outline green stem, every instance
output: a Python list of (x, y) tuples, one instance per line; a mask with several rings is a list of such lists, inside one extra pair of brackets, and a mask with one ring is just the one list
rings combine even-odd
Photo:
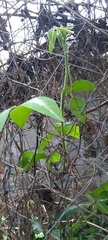
[(65, 102), (66, 90), (68, 78), (69, 71), (68, 66), (68, 58), (67, 47), (66, 45), (64, 49), (65, 63), (65, 73), (64, 84), (63, 89), (61, 95), (61, 109), (62, 115), (64, 118), (64, 106)]
[[(67, 47), (66, 42), (64, 48), (65, 62), (65, 73), (64, 84), (61, 96), (61, 110), (63, 118), (64, 116), (64, 108), (65, 102), (66, 90), (68, 78), (69, 71), (68, 66), (68, 58)], [(61, 135), (63, 139), (62, 146), (65, 151), (66, 146), (65, 148), (64, 132), (63, 122), (61, 122)], [(65, 155), (66, 155), (64, 150), (63, 168), (63, 173), (65, 169), (65, 166), (66, 160)]]
[[(63, 118), (64, 116), (64, 110), (65, 102), (66, 90), (68, 78), (68, 70), (69, 72), (68, 65), (68, 58), (67, 47), (66, 42), (64, 48), (65, 64), (65, 73), (64, 84), (63, 89), (61, 95), (61, 111)], [(62, 143), (62, 148), (65, 150), (66, 150), (65, 142), (64, 135), (65, 135), (64, 133), (64, 129), (63, 122), (61, 122), (61, 135), (63, 140)], [(64, 150), (63, 163), (63, 172), (65, 171), (66, 157), (66, 151), (65, 152)], [(64, 207), (68, 206), (67, 205), (65, 198), (64, 201)], [(61, 182), (61, 188), (63, 192), (63, 182)]]

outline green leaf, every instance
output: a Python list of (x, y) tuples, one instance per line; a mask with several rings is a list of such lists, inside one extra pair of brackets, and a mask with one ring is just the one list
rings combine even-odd
[(72, 26), (67, 26), (69, 27), (54, 27), (49, 30), (47, 35), (49, 40), (49, 50), (51, 55), (53, 50), (55, 46), (56, 37), (57, 38), (60, 44), (63, 48), (64, 51), (66, 51), (66, 45), (67, 47), (66, 42), (66, 34), (69, 33), (67, 34), (72, 34), (73, 32), (69, 30), (72, 29)]
[(54, 27), (49, 30), (47, 35), (49, 40), (49, 49), (51, 55), (52, 53), (52, 52), (55, 46), (55, 44), (57, 33), (55, 27)]
[(103, 191), (99, 194), (98, 199), (98, 200), (103, 201), (107, 201), (108, 199), (108, 191)]
[(42, 153), (36, 153), (36, 156), (34, 152), (26, 151), (25, 153), (24, 151), (22, 158), (20, 162), (19, 167), (22, 168), (27, 171), (28, 170), (33, 166), (34, 162), (34, 158), (35, 156), (35, 161), (39, 161), (39, 160), (47, 158), (46, 157), (46, 155)]
[(62, 46), (65, 51), (66, 41), (66, 33), (59, 31), (57, 33), (57, 38), (59, 42), (59, 43), (61, 46), (61, 48)]
[(72, 92), (73, 92), (76, 93), (74, 92), (88, 91), (92, 91), (96, 89), (96, 86), (89, 81), (85, 80), (79, 80), (75, 82), (72, 84)]
[(74, 33), (71, 31), (71, 30), (73, 26), (71, 25), (72, 26), (62, 27), (62, 26), (57, 28), (58, 30), (58, 31), (70, 34)]
[(1, 132), (5, 124), (8, 117), (9, 113), (13, 107), (11, 108), (10, 108), (6, 110), (4, 110), (4, 111), (0, 113), (0, 130)]
[(94, 204), (95, 202), (94, 198), (92, 197), (90, 193), (86, 193), (86, 196), (91, 203)]
[(3, 236), (3, 240), (7, 240), (8, 239), (6, 235), (5, 234), (1, 235)]
[(66, 89), (66, 93), (65, 91), (66, 95), (70, 93), (71, 90), (68, 86)]
[(28, 108), (24, 107), (26, 106), (21, 106), (21, 105), (15, 108), (15, 109), (10, 112), (10, 117), (14, 123), (15, 122), (21, 129), (25, 124), (26, 122), (29, 117), (32, 110)]
[(33, 98), (29, 100), (21, 105), (22, 106), (29, 108), (42, 114), (44, 114), (55, 119), (62, 121), (64, 121), (61, 113), (59, 108), (58, 107), (58, 106), (54, 100), (50, 98), (42, 96), (38, 96), (40, 97)]
[(25, 151), (22, 156), (22, 158), (19, 165), (20, 168), (24, 168), (27, 164), (31, 158), (32, 156), (33, 158), (34, 152), (30, 151)]
[(69, 29), (72, 29), (72, 26), (62, 27), (63, 26), (59, 27), (54, 27), (49, 30), (47, 35), (49, 40), (49, 50), (51, 55), (53, 50), (55, 46), (56, 37), (57, 38), (60, 44), (63, 48), (65, 51), (66, 49), (66, 34), (69, 33), (67, 34), (72, 34), (73, 32)]
[(46, 155), (42, 153), (37, 153), (36, 156), (33, 155), (30, 160), (24, 168), (24, 170), (28, 171), (34, 164), (34, 158), (35, 156), (35, 160), (36, 162), (42, 159), (46, 160), (44, 159), (46, 159)]
[(71, 123), (65, 123), (64, 126), (64, 131), (65, 135), (73, 137), (79, 139), (80, 137), (80, 129), (78, 125), (74, 124), (74, 125)]
[[(73, 204), (72, 206), (67, 209), (66, 214), (65, 212), (61, 219), (63, 220), (67, 220), (67, 218), (74, 216), (77, 212), (78, 214), (78, 212), (80, 209), (80, 207), (84, 207), (83, 208), (87, 206), (86, 204), (80, 204), (77, 206)], [(61, 215), (63, 214), (64, 210), (61, 210), (57, 216), (57, 219), (60, 218)]]
[(108, 207), (105, 203), (101, 201), (97, 201), (96, 206), (102, 213), (108, 214)]
[(85, 124), (86, 118), (86, 109), (84, 108), (85, 104), (85, 101), (83, 99), (76, 97), (74, 99), (73, 97), (70, 101), (70, 104), (69, 102), (71, 112), (77, 117), (79, 115), (78, 119), (83, 123)]
[(59, 132), (61, 132), (61, 123), (57, 123), (54, 125), (54, 129)]
[(53, 236), (55, 240), (60, 240), (60, 230), (58, 229), (52, 231), (52, 236)]
[(6, 217), (3, 215), (1, 217), (2, 222), (3, 221), (7, 221)]
[(35, 238), (37, 239), (41, 239), (42, 238), (43, 240), (44, 236), (44, 233), (42, 232), (38, 234), (35, 233)]
[(60, 162), (60, 160), (61, 158), (59, 153), (55, 152), (51, 157), (52, 158), (48, 159), (48, 162), (52, 162), (57, 163), (55, 162)]
[(51, 133), (46, 135), (42, 140), (39, 147), (39, 152), (42, 152), (53, 138), (53, 137), (56, 132), (54, 131), (55, 132), (51, 132)]
[(106, 191), (107, 193), (108, 189), (108, 182), (105, 183), (104, 182), (101, 186), (90, 192), (88, 193), (92, 194), (90, 195), (96, 198), (98, 198), (101, 192)]
[[(32, 224), (33, 231), (35, 233), (36, 240), (39, 237), (39, 235), (42, 236), (42, 233), (44, 238), (44, 235), (42, 231), (42, 228), (37, 218), (35, 216), (31, 222)], [(38, 236), (37, 236), (38, 235)]]
[(52, 43), (50, 41), (49, 43), (49, 51), (51, 55), (52, 53), (54, 48), (53, 47)]
[[(68, 136), (69, 136), (79, 139), (80, 137), (80, 129), (78, 125), (74, 124), (74, 125), (70, 122), (68, 122), (63, 125), (64, 130), (64, 134)], [(61, 132), (61, 123), (56, 123), (58, 124), (54, 124), (56, 125), (54, 126), (57, 131), (60, 132)]]

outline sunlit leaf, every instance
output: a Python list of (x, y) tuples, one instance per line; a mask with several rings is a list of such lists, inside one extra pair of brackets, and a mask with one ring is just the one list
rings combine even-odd
[(31, 157), (35, 154), (34, 153), (33, 151), (25, 151), (23, 154), (22, 158), (21, 158), (19, 166), (20, 168), (24, 168), (27, 164), (29, 162), (30, 158), (33, 158)]
[(66, 37), (64, 36), (63, 38), (63, 36), (60, 31), (57, 35), (57, 39), (58, 39), (60, 45), (63, 47), (65, 42)]
[(26, 171), (30, 169), (34, 164), (34, 159), (36, 162), (40, 160), (45, 160), (46, 159), (46, 155), (43, 153), (36, 153), (36, 157), (34, 154), (33, 156), (24, 168), (25, 171), (26, 169)]
[(38, 96), (40, 97), (36, 97), (29, 100), (21, 105), (22, 106), (29, 108), (40, 113), (53, 118), (58, 120), (63, 121), (63, 117), (62, 117), (60, 109), (59, 110), (58, 106), (54, 100), (50, 98), (42, 96)]
[(37, 239), (41, 239), (42, 238), (43, 240), (44, 236), (44, 233), (42, 232), (38, 234), (35, 233), (35, 238)]
[(61, 31), (58, 31), (57, 34), (57, 38), (59, 43), (65, 52), (67, 50), (66, 37), (66, 33)]
[(55, 27), (54, 27), (49, 30), (47, 35), (49, 40), (49, 49), (51, 55), (52, 53), (52, 52), (55, 46), (56, 37), (57, 33)]
[[(78, 125), (74, 124), (70, 123), (72, 122), (67, 122), (66, 124), (65, 122), (63, 126), (64, 132), (65, 135), (79, 139), (80, 137), (80, 129)], [(61, 132), (61, 123), (56, 123), (54, 127), (55, 127), (55, 129), (59, 132)]]
[(54, 129), (60, 133), (61, 131), (61, 123), (57, 123), (54, 125)]
[(37, 161), (42, 160), (40, 159), (44, 159), (45, 161), (46, 155), (42, 153), (36, 153), (36, 154), (33, 152), (27, 151), (25, 152), (24, 153), (20, 162), (19, 167), (24, 169), (25, 170), (29, 170), (34, 164), (34, 160)]
[(21, 105), (15, 108), (15, 109), (11, 111), (10, 116), (10, 117), (13, 121), (14, 122), (21, 128), (25, 125), (26, 122), (29, 117), (32, 110), (28, 108), (24, 107), (26, 106), (21, 106)]
[(65, 94), (69, 94), (71, 90), (68, 86), (66, 89), (66, 90)]
[(7, 240), (8, 239), (6, 235), (4, 234), (2, 235), (3, 239), (3, 240)]
[(53, 47), (52, 43), (50, 41), (49, 43), (49, 51), (51, 55), (52, 53), (54, 48)]
[(73, 26), (71, 25), (72, 26), (62, 27), (58, 27), (58, 29), (60, 32), (69, 33), (67, 34), (72, 34), (73, 32), (71, 30)]
[(1, 215), (1, 220), (3, 221), (7, 221), (6, 217), (3, 215)]
[(1, 132), (5, 124), (8, 117), (9, 113), (12, 108), (8, 108), (10, 109), (4, 110), (4, 111), (0, 113), (0, 130)]
[(80, 137), (80, 129), (78, 125), (74, 124), (74, 125), (71, 123), (65, 123), (64, 126), (64, 131), (65, 135), (79, 139)]
[(48, 162), (52, 162), (57, 163), (55, 162), (60, 162), (60, 160), (61, 158), (59, 153), (55, 152), (50, 158), (49, 160), (48, 158)]
[(86, 118), (86, 109), (84, 108), (85, 104), (85, 101), (83, 99), (76, 97), (71, 99), (69, 104), (71, 112), (77, 117), (78, 115), (78, 118), (81, 122), (85, 124)]
[(55, 133), (55, 132), (56, 131), (52, 132), (49, 134), (48, 134), (45, 136), (44, 137), (41, 142), (39, 148), (39, 152), (42, 152), (46, 147), (52, 139)]
[(92, 83), (90, 81), (84, 80), (79, 80), (75, 82), (72, 84), (72, 90), (75, 94), (75, 92), (88, 91), (92, 91), (96, 89), (96, 86)]

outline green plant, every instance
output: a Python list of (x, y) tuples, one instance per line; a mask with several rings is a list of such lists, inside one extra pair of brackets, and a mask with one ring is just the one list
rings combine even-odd
[(104, 183), (99, 187), (96, 189), (92, 191), (87, 193), (86, 195), (88, 199), (94, 207), (95, 211), (99, 210), (100, 212), (108, 215), (108, 183), (106, 183), (108, 182)]
[[(57, 39), (63, 49), (64, 53), (65, 61), (65, 71), (64, 84), (63, 89), (61, 93), (61, 105), (59, 110), (59, 108), (54, 100), (50, 98), (42, 96), (36, 97), (31, 99), (17, 107), (18, 106), (14, 106), (0, 113), (0, 131), (2, 130), (6, 122), (8, 117), (22, 129), (31, 114), (32, 110), (53, 118), (60, 121), (60, 123), (56, 124), (54, 132), (51, 133), (44, 137), (41, 143), (37, 155), (33, 152), (27, 151), (29, 152), (24, 152), (22, 158), (21, 158), (19, 167), (24, 168), (22, 169), (28, 170), (34, 165), (34, 161), (38, 161), (42, 158), (45, 162), (46, 156), (44, 150), (49, 143), (57, 132), (59, 132), (63, 140), (63, 148), (66, 149), (65, 136), (71, 136), (75, 138), (80, 138), (80, 133), (79, 126), (70, 122), (64, 123), (64, 112), (65, 99), (66, 95), (71, 92), (73, 96), (69, 103), (69, 107), (73, 114), (83, 123), (85, 123), (86, 115), (85, 102), (82, 98), (74, 97), (75, 93), (82, 91), (92, 91), (96, 88), (94, 84), (86, 80), (79, 80), (73, 83), (71, 78), (71, 85), (72, 86), (68, 87), (68, 79), (70, 76), (70, 70), (68, 60), (68, 46), (66, 42), (66, 34), (72, 34), (71, 30), (72, 26), (64, 27), (60, 27), (56, 28), (56, 26), (49, 30), (48, 34), (49, 44), (49, 50), (51, 55), (54, 48)], [(49, 160), (49, 162), (59, 162), (61, 159), (59, 154), (55, 153)], [(64, 155), (63, 168), (63, 172), (65, 168), (65, 157)]]
[[(71, 233), (70, 237), (65, 237), (66, 240), (92, 240), (90, 239), (95, 240), (93, 239), (100, 240), (107, 239), (108, 233), (108, 214), (107, 209), (108, 197), (108, 183), (104, 183), (98, 188), (86, 194), (89, 201), (88, 203), (75, 205), (74, 204), (68, 208), (66, 212), (64, 214), (64, 210), (58, 213), (56, 220), (61, 218), (61, 224), (65, 223), (64, 224), (62, 228), (62, 232), (65, 228), (65, 232), (69, 233), (70, 231)], [(55, 229), (59, 228), (60, 230), (59, 222), (55, 227)], [(69, 219), (70, 225), (69, 227), (68, 223), (68, 219)], [(104, 207), (106, 207), (106, 211), (105, 209)], [(96, 204), (99, 203), (100, 201), (100, 204)]]
[[(73, 223), (72, 227), (73, 239), (75, 236), (77, 240), (88, 239), (100, 239), (100, 240), (105, 238), (106, 240), (105, 236), (108, 235), (108, 205), (107, 207), (108, 201), (108, 183), (106, 182), (99, 187), (92, 191), (87, 193), (86, 195), (89, 201), (89, 203), (85, 205), (85, 212), (82, 213), (84, 214), (81, 214), (77, 222)], [(89, 210), (90, 214), (87, 211), (86, 213), (86, 209)]]
[[(54, 27), (48, 32), (49, 46), (49, 50), (51, 55), (55, 47), (56, 39), (63, 49), (65, 62), (65, 73), (62, 92), (61, 91), (61, 96), (60, 109), (54, 100), (50, 98), (43, 96), (36, 97), (31, 99), (24, 103), (19, 106), (14, 106), (0, 113), (0, 131), (2, 130), (6, 122), (8, 117), (16, 124), (21, 128), (25, 125), (32, 111), (32, 110), (53, 118), (54, 118), (60, 122), (54, 125), (54, 131), (44, 137), (41, 142), (37, 152), (27, 151), (23, 153), (20, 160), (19, 167), (25, 170), (29, 170), (35, 163), (41, 159), (46, 162), (46, 159), (49, 167), (50, 163), (56, 163), (61, 161), (61, 157), (59, 153), (55, 151), (48, 159), (46, 154), (44, 150), (52, 140), (56, 133), (59, 132), (62, 140), (62, 148), (64, 149), (63, 153), (62, 166), (62, 171), (65, 172), (66, 162), (66, 148), (67, 148), (65, 140), (65, 136), (71, 136), (78, 139), (80, 138), (80, 129), (78, 125), (78, 121), (84, 124), (86, 120), (86, 105), (85, 101), (81, 98), (74, 95), (77, 93), (83, 91), (92, 91), (96, 89), (96, 86), (87, 80), (82, 79), (75, 81), (77, 82), (72, 82), (72, 81), (68, 59), (68, 47), (66, 39), (67, 34), (73, 34), (71, 30), (73, 26), (63, 27)], [(64, 122), (65, 106), (65, 102), (66, 96), (71, 93), (72, 97), (69, 103), (69, 108), (76, 118), (78, 120), (76, 123), (68, 122)], [(70, 226), (69, 218), (77, 212), (79, 211), (79, 207), (72, 206), (66, 213), (63, 217), (67, 222), (66, 228), (71, 232), (72, 230)], [(40, 229), (36, 219), (35, 218), (36, 222), (32, 224), (32, 234), (35, 239), (44, 237), (43, 233)], [(54, 230), (53, 234), (57, 234), (59, 236), (60, 231), (58, 231), (58, 226)], [(67, 203), (64, 199), (64, 207), (67, 207)], [(63, 185), (61, 182), (61, 189), (63, 192)], [(70, 86), (68, 85), (68, 79), (70, 79)]]
[(32, 217), (31, 223), (32, 227), (30, 235), (31, 235), (32, 240), (39, 239), (43, 239), (44, 238), (44, 234), (41, 226), (37, 217)]

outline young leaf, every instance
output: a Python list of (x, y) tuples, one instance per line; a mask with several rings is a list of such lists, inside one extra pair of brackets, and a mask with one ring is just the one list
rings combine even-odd
[(40, 160), (45, 160), (46, 159), (46, 155), (43, 153), (36, 153), (36, 156), (33, 155), (33, 156), (24, 168), (24, 170), (28, 171), (34, 164), (34, 158), (35, 156), (35, 160), (36, 162)]
[(61, 113), (59, 108), (58, 107), (58, 106), (54, 100), (50, 98), (42, 96), (38, 96), (40, 97), (36, 97), (29, 100), (21, 105), (22, 106), (24, 106), (38, 112), (42, 114), (44, 114), (55, 119), (62, 121), (64, 121)]
[[(68, 122), (63, 125), (64, 130), (64, 134), (68, 136), (69, 136), (79, 139), (80, 137), (80, 129), (78, 125), (74, 124), (74, 125), (70, 122)], [(59, 132), (61, 132), (61, 123), (56, 123), (54, 127), (55, 127), (55, 129)]]
[(53, 47), (52, 43), (50, 41), (49, 43), (49, 51), (51, 55), (52, 53), (54, 48)]
[(60, 133), (61, 131), (61, 123), (57, 123), (54, 125), (54, 129)]
[(34, 152), (30, 151), (25, 151), (23, 154), (22, 158), (19, 165), (20, 168), (24, 168), (27, 164), (31, 158), (34, 154)]
[(85, 101), (83, 99), (76, 97), (74, 99), (73, 97), (70, 101), (69, 106), (70, 104), (70, 109), (75, 116), (77, 117), (79, 115), (78, 119), (83, 123), (85, 124), (86, 118), (86, 109), (84, 108), (85, 104)]
[(35, 153), (33, 152), (26, 151), (28, 152), (24, 152), (23, 156), (19, 165), (20, 168), (22, 168), (27, 171), (28, 170), (33, 166), (34, 162), (34, 157), (35, 157), (35, 161), (39, 161), (39, 160), (47, 158), (46, 157), (46, 155), (42, 153), (36, 153), (36, 155), (34, 156)]
[(84, 80), (79, 80), (75, 82), (72, 84), (72, 92), (73, 92), (76, 93), (74, 92), (88, 91), (92, 91), (96, 89), (96, 86), (92, 83), (90, 81)]
[(69, 26), (65, 27), (58, 27), (58, 29), (60, 32), (69, 33), (67, 34), (72, 34), (73, 32), (71, 30), (73, 26)]
[(42, 140), (39, 147), (39, 153), (43, 151), (52, 139), (55, 133), (55, 132), (56, 131), (52, 132), (51, 133), (46, 135)]
[(50, 157), (52, 158), (48, 159), (48, 162), (52, 162), (57, 163), (55, 162), (60, 162), (60, 154), (56, 152)]
[(79, 139), (80, 137), (80, 129), (78, 125), (74, 124), (74, 125), (71, 123), (65, 123), (64, 126), (64, 131), (65, 135)]
[(57, 34), (57, 38), (59, 42), (59, 43), (65, 52), (66, 42), (66, 33), (64, 32), (58, 31)]
[(49, 30), (47, 35), (49, 40), (49, 49), (51, 55), (52, 53), (52, 52), (55, 46), (55, 44), (57, 33), (55, 27), (54, 27)]
[(29, 117), (32, 110), (23, 106), (19, 105), (21, 106), (16, 107), (15, 109), (10, 112), (10, 117), (13, 121), (14, 122), (21, 128), (25, 125), (26, 122)]
[(72, 26), (69, 26), (65, 27), (54, 27), (49, 30), (47, 35), (49, 40), (49, 50), (51, 55), (53, 50), (55, 46), (56, 37), (57, 38), (60, 44), (66, 52), (66, 34), (69, 33), (67, 34), (72, 34), (73, 32), (69, 29), (72, 29)]
[(4, 111), (0, 113), (0, 130), (1, 132), (3, 128), (8, 117), (9, 113), (12, 108), (8, 108), (10, 109), (4, 110)]

